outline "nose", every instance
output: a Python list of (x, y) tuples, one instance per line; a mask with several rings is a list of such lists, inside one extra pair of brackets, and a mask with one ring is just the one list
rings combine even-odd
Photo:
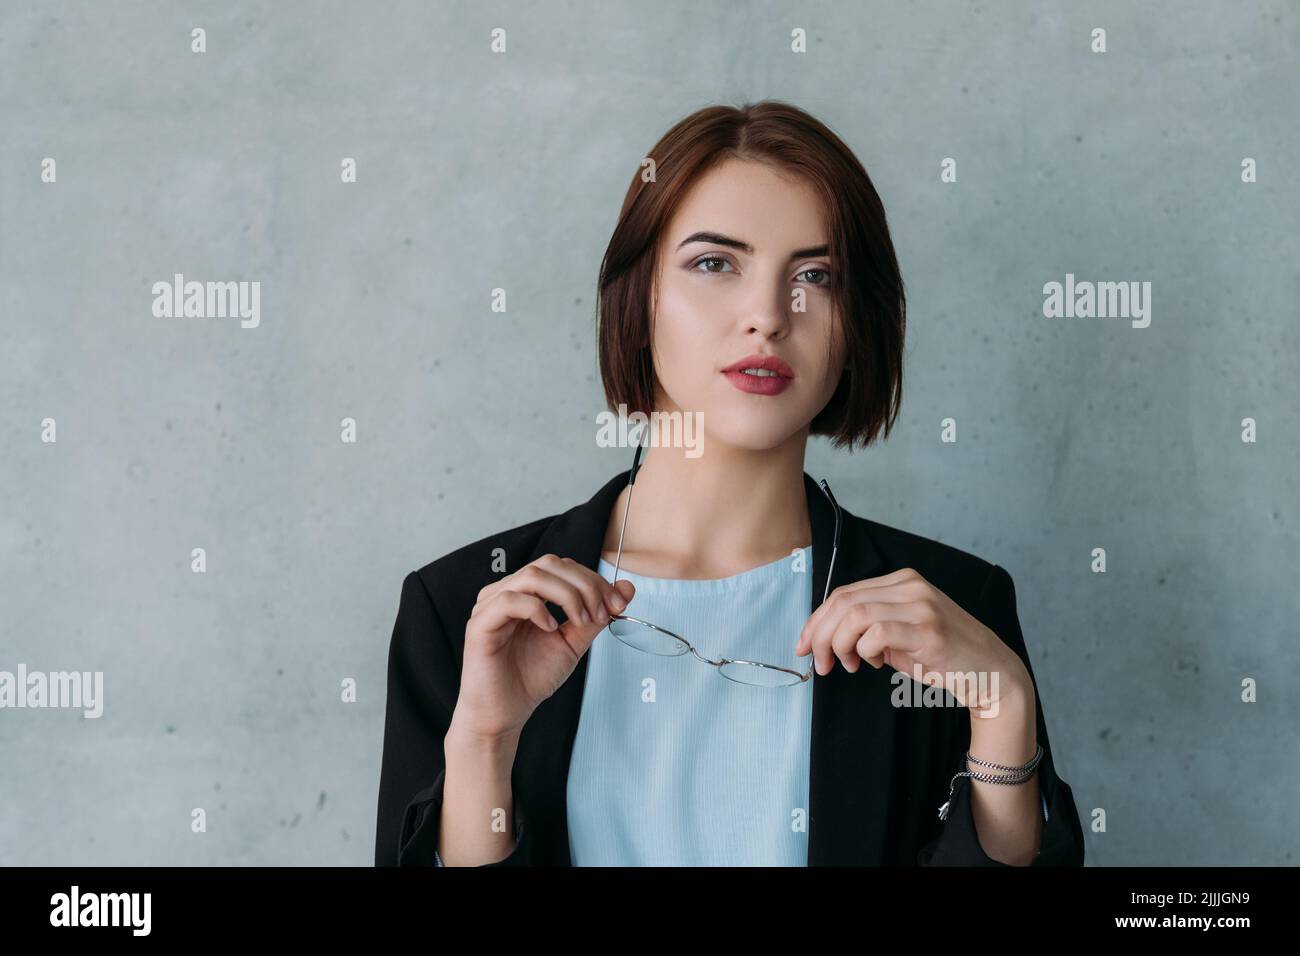
[(792, 305), (791, 290), (780, 280), (769, 283), (757, 280), (749, 291), (740, 314), (741, 331), (747, 337), (756, 332), (766, 338), (777, 339), (783, 337), (789, 330)]

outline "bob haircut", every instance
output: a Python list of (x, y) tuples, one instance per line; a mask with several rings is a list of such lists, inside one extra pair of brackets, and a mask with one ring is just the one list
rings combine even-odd
[(832, 263), (830, 288), (845, 339), (845, 368), (833, 396), (811, 422), (810, 434), (830, 436), (834, 447), (868, 445), (879, 436), (887, 437), (897, 417), (901, 400), (903, 347), (905, 327), (905, 291), (881, 201), (863, 165), (832, 131), (800, 108), (769, 99), (737, 108), (719, 105), (704, 108), (677, 122), (648, 154), (654, 179), (642, 167), (634, 177), (600, 267), (597, 313), (599, 370), (610, 410), (624, 403), (630, 413), (654, 411), (653, 334), (653, 293), (661, 234), (696, 179), (728, 158), (761, 162), (810, 183), (821, 197)]

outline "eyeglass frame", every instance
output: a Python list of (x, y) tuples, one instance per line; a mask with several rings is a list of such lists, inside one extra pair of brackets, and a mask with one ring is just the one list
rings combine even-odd
[[(703, 663), (720, 668), (725, 664), (741, 664), (781, 671), (799, 679), (783, 684), (753, 684), (730, 677), (722, 670), (717, 671), (724, 678), (749, 686), (774, 687), (795, 686), (806, 682), (812, 677), (815, 667), (815, 658), (810, 658), (808, 670), (803, 673), (782, 666), (756, 661), (722, 658), (715, 661), (704, 656), (684, 637), (668, 629), (626, 614), (612, 614), (604, 629), (627, 646), (653, 656), (681, 656), (681, 654), (669, 655), (658, 655), (625, 641), (609, 627), (616, 620), (624, 620), (639, 624), (665, 634), (680, 642), (695, 658)], [(614, 575), (610, 585), (617, 583), (624, 535), (635, 480), (645, 446), (638, 440), (637, 448), (629, 478), (627, 499), (621, 523)], [(819, 486), (834, 508), (835, 516), (834, 538), (823, 598), (823, 603), (827, 599), (840, 539), (841, 521), (841, 510), (825, 478), (819, 481)]]

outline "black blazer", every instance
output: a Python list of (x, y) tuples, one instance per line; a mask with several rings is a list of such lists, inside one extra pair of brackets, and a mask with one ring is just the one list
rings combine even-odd
[[(1005, 865), (984, 854), (970, 810), (970, 778), (959, 778), (946, 821), (937, 818), (953, 774), (963, 770), (970, 741), (970, 713), (965, 707), (892, 707), (892, 668), (863, 666), (851, 674), (837, 662), (830, 674), (812, 676), (808, 865)], [(583, 505), (464, 545), (405, 577), (389, 653), (386, 716), (378, 805), (375, 865), (435, 865), (445, 767), (443, 743), (457, 701), (466, 624), (481, 588), (549, 552), (596, 569), (613, 505), (630, 474), (625, 471), (613, 477)], [(1033, 676), (1017, 616), (1013, 581), (1003, 568), (950, 546), (853, 515), (841, 503), (841, 540), (830, 588), (910, 566), (995, 633), (1020, 656)], [(537, 708), (521, 732), (511, 779), (518, 844), (511, 855), (491, 866), (571, 865), (566, 806), (567, 773), (578, 724), (588, 658), (585, 654), (564, 684)], [(1083, 865), (1083, 833), (1070, 787), (1056, 773), (1040, 700), (1037, 709), (1037, 740), (1045, 752), (1036, 772), (1048, 812), (1036, 865)], [(834, 532), (834, 508), (807, 472), (803, 473), (813, 539), (813, 611), (821, 602)], [(506, 571), (492, 572), (497, 547), (504, 551)], [(550, 612), (563, 623), (563, 610), (548, 602)]]

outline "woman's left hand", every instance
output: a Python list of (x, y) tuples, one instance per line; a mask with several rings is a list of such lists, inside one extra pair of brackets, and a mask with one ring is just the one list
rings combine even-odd
[[(807, 620), (795, 649), (797, 657), (813, 652), (815, 669), (820, 676), (830, 672), (837, 657), (850, 673), (857, 671), (863, 659), (877, 669), (886, 664), (910, 677), (929, 685), (941, 684), (975, 715), (997, 715), (999, 703), (1017, 696), (1033, 699), (1032, 681), (1022, 661), (999, 637), (911, 568), (837, 587)], [(968, 683), (973, 671), (976, 683)]]

